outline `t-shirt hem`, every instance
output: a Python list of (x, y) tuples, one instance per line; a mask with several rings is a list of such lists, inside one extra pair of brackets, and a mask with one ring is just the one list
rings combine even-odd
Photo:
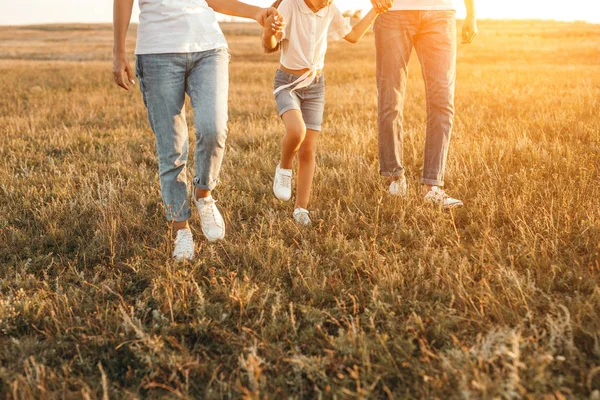
[(224, 43), (215, 43), (203, 45), (195, 44), (188, 44), (182, 45), (175, 47), (171, 46), (159, 47), (140, 47), (135, 49), (135, 55), (154, 54), (166, 54), (170, 53), (179, 54), (183, 54), (200, 52), (218, 49), (223, 48), (227, 49), (229, 47), (225, 41)]
[(394, 6), (389, 10), (392, 11), (456, 11), (456, 7), (446, 6), (429, 6), (425, 7), (421, 6), (422, 7), (416, 6)]

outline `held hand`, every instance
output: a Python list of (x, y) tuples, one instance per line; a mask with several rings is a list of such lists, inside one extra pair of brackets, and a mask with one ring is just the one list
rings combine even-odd
[(271, 32), (272, 34), (277, 35), (281, 33), (285, 27), (285, 22), (282, 16), (278, 12), (276, 13), (274, 12), (265, 20), (264, 29)]
[(371, 0), (373, 7), (377, 13), (378, 14), (384, 13), (386, 12), (393, 6), (394, 0)]
[(469, 44), (473, 42), (478, 33), (477, 25), (475, 17), (467, 17), (464, 22), (462, 29), (462, 39), (461, 44)]
[(276, 7), (275, 9), (274, 7), (269, 7), (271, 8), (262, 8), (254, 18), (260, 25), (264, 27), (266, 23), (267, 18), (274, 14), (279, 16), (279, 12)]
[(131, 89), (130, 84), (135, 84), (133, 71), (125, 54), (122, 55), (115, 55), (113, 61), (113, 75), (115, 83), (122, 88), (128, 91)]

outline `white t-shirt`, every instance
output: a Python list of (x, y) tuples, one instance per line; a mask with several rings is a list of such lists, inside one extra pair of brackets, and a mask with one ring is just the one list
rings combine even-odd
[(140, 12), (140, 20), (135, 54), (187, 53), (198, 52), (227, 47), (227, 42), (218, 24), (214, 10), (208, 6), (205, 0), (139, 0)]
[(456, 0), (395, 0), (391, 10), (456, 10)]
[(301, 70), (306, 69), (310, 70), (297, 81), (296, 89), (308, 86), (314, 79), (316, 72), (323, 69), (328, 40), (335, 41), (345, 37), (352, 29), (349, 19), (345, 18), (337, 7), (333, 3), (315, 13), (305, 4), (304, 0), (283, 0), (278, 9), (286, 24), (282, 35), (280, 63), (285, 67), (292, 70)]

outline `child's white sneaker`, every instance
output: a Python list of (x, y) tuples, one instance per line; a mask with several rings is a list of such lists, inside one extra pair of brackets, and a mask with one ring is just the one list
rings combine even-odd
[(294, 210), (293, 215), (294, 218), (297, 223), (301, 225), (309, 225), (311, 224), (311, 220), (309, 216), (309, 211), (303, 208), (298, 207)]
[(279, 163), (276, 168), (273, 186), (273, 192), (276, 198), (283, 201), (287, 201), (291, 198), (292, 190), (292, 169), (281, 169)]
[(223, 218), (216, 205), (216, 201), (209, 195), (208, 197), (194, 200), (201, 219), (202, 230), (207, 240), (211, 242), (224, 239), (225, 235), (225, 224)]
[(407, 195), (407, 185), (406, 178), (403, 176), (398, 179), (391, 182), (388, 190), (390, 194), (395, 196), (404, 197)]
[(437, 186), (432, 186), (428, 193), (424, 197), (425, 200), (438, 205), (445, 209), (448, 209), (464, 205), (462, 201), (448, 196), (443, 189)]
[(184, 228), (177, 231), (176, 237), (174, 243), (173, 257), (178, 261), (188, 260), (189, 261), (193, 260), (195, 248), (192, 233), (190, 229)]

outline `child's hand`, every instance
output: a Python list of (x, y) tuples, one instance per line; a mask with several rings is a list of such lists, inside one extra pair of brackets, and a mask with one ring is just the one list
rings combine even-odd
[(394, 1), (392, 0), (371, 0), (373, 7), (376, 11), (377, 14), (381, 14), (387, 12), (393, 5)]
[(285, 27), (285, 22), (283, 17), (279, 13), (277, 9), (273, 9), (275, 10), (269, 15), (265, 21), (264, 28), (266, 30), (270, 30), (271, 33), (275, 35), (279, 35)]

